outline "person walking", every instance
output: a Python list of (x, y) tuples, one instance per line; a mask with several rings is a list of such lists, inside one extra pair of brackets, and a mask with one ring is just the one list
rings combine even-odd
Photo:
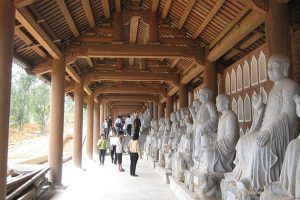
[(119, 134), (119, 133), (122, 129), (122, 123), (121, 116), (118, 116), (117, 119), (116, 119), (114, 124), (116, 129), (116, 133)]
[(138, 140), (138, 134), (134, 133), (132, 139), (129, 141), (128, 146), (128, 151), (130, 154), (130, 175), (135, 177), (139, 175), (136, 175), (136, 167), (138, 159), (138, 158), (142, 159), (141, 152), (140, 144)]
[(124, 147), (124, 143), (125, 139), (124, 136), (124, 132), (122, 131), (120, 131), (116, 141), (116, 156), (118, 164), (118, 170), (119, 172), (123, 172), (125, 171), (122, 167), (122, 155)]
[(114, 130), (112, 132), (112, 137), (110, 139), (110, 149), (112, 164), (113, 162), (116, 166), (117, 161), (116, 148), (117, 143), (119, 139), (116, 134)]
[(100, 151), (99, 155), (100, 165), (104, 165), (105, 158), (107, 147), (107, 141), (104, 136), (104, 134), (101, 134), (100, 138), (97, 143), (98, 146)]
[(111, 130), (112, 132), (112, 128), (113, 120), (111, 115), (109, 115), (107, 120), (108, 128), (108, 132), (109, 134)]
[(106, 118), (102, 125), (104, 130), (105, 138), (106, 139), (108, 139), (109, 133), (108, 125), (107, 118)]
[(130, 136), (131, 136), (132, 122), (132, 121), (129, 115), (128, 115), (126, 119), (125, 120), (126, 134)]
[(134, 127), (134, 134), (138, 134), (139, 135), (141, 124), (141, 122), (137, 114), (136, 117), (137, 118), (135, 118), (133, 123)]

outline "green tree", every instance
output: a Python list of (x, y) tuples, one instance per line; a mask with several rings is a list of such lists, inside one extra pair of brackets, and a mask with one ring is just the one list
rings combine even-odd
[(34, 120), (37, 124), (38, 123), (40, 131), (42, 134), (46, 133), (46, 125), (49, 118), (50, 110), (50, 98), (49, 100), (50, 95), (50, 91), (49, 86), (48, 86), (44, 83), (42, 83), (35, 86), (33, 92), (32, 104), (32, 109)]
[(29, 121), (30, 118), (29, 113), (29, 109), (31, 97), (31, 90), (35, 82), (35, 81), (34, 77), (30, 76), (29, 76), (22, 71), (18, 71), (17, 75), (13, 77), (12, 85), (11, 100), (11, 105), (10, 118), (11, 122), (15, 125), (17, 125), (19, 131), (21, 131), (23, 128), (24, 123)]

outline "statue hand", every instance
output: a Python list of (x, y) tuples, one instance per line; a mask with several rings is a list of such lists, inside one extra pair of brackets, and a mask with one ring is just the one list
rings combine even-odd
[(255, 95), (253, 96), (252, 105), (255, 110), (256, 110), (262, 106), (263, 102), (263, 98), (261, 94), (257, 95)]
[(271, 138), (271, 134), (269, 132), (265, 131), (259, 135), (256, 140), (256, 142), (257, 146), (261, 147), (265, 146), (267, 142), (269, 142)]

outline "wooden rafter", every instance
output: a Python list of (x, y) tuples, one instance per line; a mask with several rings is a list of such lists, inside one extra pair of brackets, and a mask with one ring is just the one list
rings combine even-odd
[(263, 23), (265, 19), (265, 17), (258, 13), (253, 11), (251, 11), (241, 22), (239, 27), (237, 27), (234, 29), (221, 41), (220, 45), (214, 47), (209, 53), (207, 59), (212, 62), (216, 61), (218, 59), (238, 43), (246, 36), (251, 32), (256, 29), (259, 25)]
[(108, 0), (101, 0), (102, 4), (103, 12), (104, 12), (104, 16), (107, 20), (108, 19), (110, 18), (110, 14), (109, 1)]
[(182, 59), (178, 57), (174, 59), (174, 60), (170, 66), (172, 68), (174, 68), (178, 63), (178, 62)]
[(32, 41), (21, 29), (17, 28), (15, 28), (15, 33), (27, 46), (31, 46), (29, 47), (36, 52), (40, 57), (45, 58), (48, 56), (41, 50), (39, 46), (34, 45)]
[(51, 59), (47, 60), (47, 61), (40, 64), (31, 69), (30, 72), (31, 73), (38, 76), (51, 72), (52, 68), (51, 70)]
[(36, 1), (38, 0), (13, 0), (13, 4), (14, 2), (15, 7), (20, 8), (28, 6), (32, 4)]
[(249, 12), (250, 8), (249, 7), (245, 7), (238, 15), (234, 20), (229, 23), (231, 24), (228, 24), (224, 30), (219, 34), (218, 35), (211, 43), (209, 46), (209, 49), (213, 48), (219, 41), (225, 37), (228, 32)]
[(151, 11), (153, 12), (157, 12), (158, 7), (159, 3), (159, 0), (152, 0)]
[(213, 18), (222, 6), (225, 1), (226, 0), (218, 0), (212, 9), (201, 24), (195, 32), (192, 37), (194, 39), (196, 39), (202, 32)]
[[(76, 72), (73, 68), (72, 66), (68, 65), (66, 67), (66, 72), (76, 83), (80, 83), (81, 82), (81, 78)], [(91, 96), (92, 92), (88, 85), (84, 85), (84, 90), (89, 96), (90, 94)]]
[(93, 67), (94, 65), (92, 59), (90, 57), (86, 57), (88, 63), (90, 67)]
[(172, 0), (166, 0), (164, 8), (163, 7), (162, 17), (164, 20), (167, 16), (172, 3)]
[(65, 2), (65, 0), (56, 0), (57, 3), (62, 13), (66, 20), (68, 25), (72, 32), (75, 37), (78, 37), (80, 35), (78, 30), (69, 11)]
[(95, 22), (91, 8), (89, 0), (81, 0), (85, 14), (87, 18), (89, 24), (91, 28), (94, 28), (95, 26)]
[(121, 0), (115, 0), (115, 8), (116, 12), (121, 12)]
[(196, 0), (189, 0), (183, 14), (182, 15), (179, 22), (178, 21), (177, 28), (180, 29), (181, 29), (186, 21), (192, 9), (194, 4), (195, 4)]
[(243, 50), (245, 49), (261, 38), (265, 35), (262, 33), (256, 32), (256, 33), (244, 41), (239, 45), (239, 48)]
[(144, 87), (136, 86), (122, 86), (114, 87), (106, 86), (102, 86), (98, 88), (97, 87), (94, 91), (94, 93), (97, 97), (100, 94), (159, 94), (165, 97), (167, 93), (167, 92), (165, 89), (156, 87), (150, 87), (142, 86)]
[(28, 11), (26, 8), (16, 9), (16, 18), (32, 36), (40, 43), (43, 47), (53, 58), (58, 59), (62, 56), (62, 54), (58, 47), (55, 45), (47, 34), (40, 26)]

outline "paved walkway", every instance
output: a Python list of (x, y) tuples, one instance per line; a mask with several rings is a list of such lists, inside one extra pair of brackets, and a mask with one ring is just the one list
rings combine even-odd
[(129, 155), (123, 155), (123, 168), (127, 171), (123, 172), (117, 172), (117, 166), (113, 165), (109, 156), (106, 156), (105, 165), (100, 167), (99, 162), (86, 162), (85, 171), (74, 169), (71, 164), (65, 164), (63, 171), (63, 184), (69, 187), (65, 190), (62, 190), (54, 192), (47, 192), (41, 199), (46, 200), (47, 199), (56, 200), (65, 199), (80, 200), (84, 199), (93, 200), (167, 200), (175, 200), (177, 199), (168, 185), (164, 183), (162, 179), (155, 171), (146, 160), (146, 157), (138, 161), (136, 173), (140, 176), (138, 177), (132, 177), (129, 173)]

